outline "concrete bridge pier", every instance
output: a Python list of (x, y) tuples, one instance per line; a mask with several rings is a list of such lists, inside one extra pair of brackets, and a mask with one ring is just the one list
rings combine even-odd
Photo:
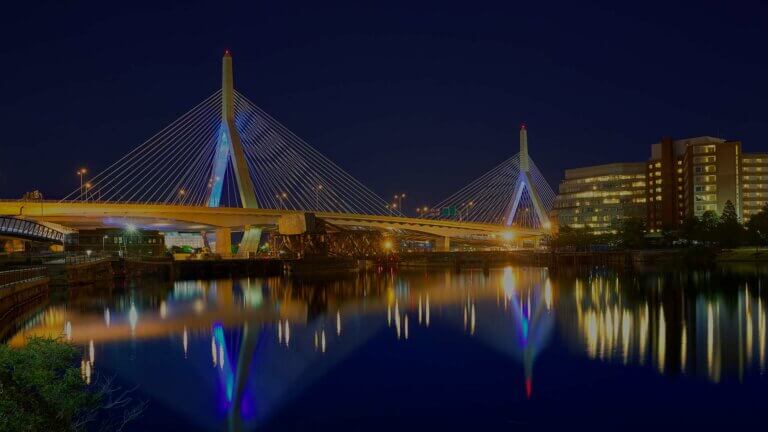
[(231, 255), (232, 252), (231, 249), (232, 242), (231, 237), (231, 229), (227, 228), (220, 228), (215, 230), (215, 248), (214, 252), (220, 255), (225, 256)]
[(238, 253), (257, 253), (260, 244), (262, 229), (257, 227), (249, 226), (244, 226), (243, 236), (238, 248)]
[(444, 236), (446, 237), (438, 238), (435, 242), (435, 251), (438, 252), (449, 252), (450, 250), (450, 237)]

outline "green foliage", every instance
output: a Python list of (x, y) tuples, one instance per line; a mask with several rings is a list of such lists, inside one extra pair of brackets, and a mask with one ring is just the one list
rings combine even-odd
[(24, 348), (14, 349), (0, 344), (0, 431), (66, 431), (83, 429), (83, 426), (77, 428), (78, 419), (98, 404), (98, 397), (89, 393), (77, 366), (79, 354), (74, 347), (48, 339), (32, 338)]
[[(752, 216), (746, 226), (741, 224), (734, 204), (729, 199), (724, 206), (722, 215), (718, 216), (714, 211), (705, 211), (700, 218), (693, 216), (686, 217), (676, 230), (663, 229), (662, 234), (663, 242), (655, 242), (656, 245), (669, 246), (675, 244), (675, 240), (682, 240), (686, 245), (715, 246), (726, 248), (734, 248), (747, 243), (758, 246), (768, 245), (768, 204), (758, 213)], [(582, 249), (596, 245), (618, 246), (629, 249), (647, 246), (644, 224), (642, 218), (628, 218), (622, 220), (617, 235), (594, 235), (584, 228), (575, 229), (567, 226), (562, 227), (551, 243), (555, 247), (564, 247)]]
[(631, 217), (622, 220), (620, 229), (618, 235), (619, 244), (626, 248), (642, 248), (645, 244), (645, 226), (644, 222), (641, 218)]
[(550, 243), (554, 248), (569, 248), (579, 250), (584, 250), (592, 246), (599, 245), (607, 245), (615, 242), (614, 236), (609, 234), (601, 235), (592, 234), (587, 228), (573, 228), (569, 226), (564, 226), (559, 231), (552, 239)]
[(683, 221), (678, 231), (679, 238), (689, 244), (696, 242), (703, 242), (703, 226), (698, 218), (694, 216), (688, 216)]
[(740, 222), (735, 208), (732, 202), (729, 199), (725, 204), (723, 211), (715, 230), (716, 231), (715, 238), (716, 242), (722, 247), (731, 248), (736, 247), (740, 245), (744, 236), (744, 229)]
[(103, 431), (120, 431), (129, 422), (141, 415), (147, 403), (133, 401), (129, 395), (131, 391), (112, 386), (111, 380), (101, 380), (89, 387), (82, 379), (79, 366), (80, 352), (72, 346), (52, 339), (30, 338), (23, 348), (14, 349), (0, 344), (0, 431), (8, 432), (37, 431), (84, 431), (89, 429)]
[(768, 203), (759, 212), (751, 217), (746, 226), (747, 232), (747, 236), (752, 244), (758, 246), (763, 246), (768, 244)]
[(719, 224), (719, 218), (714, 211), (707, 211), (702, 214), (700, 221), (701, 241), (707, 244), (716, 242), (717, 232), (717, 228)]

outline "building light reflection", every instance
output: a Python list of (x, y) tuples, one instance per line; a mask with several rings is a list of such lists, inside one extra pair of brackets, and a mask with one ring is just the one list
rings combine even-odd
[(660, 373), (664, 372), (666, 356), (666, 322), (663, 305), (661, 305), (659, 309), (657, 345), (657, 365)]
[(551, 311), (553, 302), (552, 286), (549, 278), (547, 278), (545, 284), (544, 296), (545, 302), (546, 307), (548, 311)]
[(324, 353), (326, 352), (326, 336), (324, 328), (321, 333), (321, 352)]
[(476, 308), (474, 302), (471, 307), (470, 328), (470, 334), (473, 335), (475, 334), (476, 316)]
[(422, 323), (422, 296), (423, 295), (419, 294), (418, 299), (418, 324), (421, 325)]
[(188, 354), (188, 331), (186, 326), (184, 326), (183, 329), (182, 339), (184, 355), (184, 358), (187, 358)]
[(409, 337), (409, 325), (408, 316), (406, 313), (404, 316), (404, 338), (406, 341)]
[(211, 351), (213, 366), (215, 369), (217, 366), (217, 349), (214, 335), (212, 335), (211, 338)]
[(134, 334), (138, 321), (138, 313), (135, 304), (131, 303), (131, 305), (129, 311), (129, 317), (128, 315), (131, 332), (133, 334)]
[(341, 317), (340, 310), (337, 310), (336, 319), (336, 330), (337, 336), (340, 336), (341, 334)]
[(285, 323), (285, 328), (284, 332), (285, 336), (285, 343), (286, 347), (288, 347), (290, 343), (290, 335), (291, 337), (290, 330), (290, 325), (288, 320), (286, 320)]

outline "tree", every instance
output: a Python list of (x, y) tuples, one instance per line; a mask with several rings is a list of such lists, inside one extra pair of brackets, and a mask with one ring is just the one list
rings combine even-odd
[(716, 242), (717, 229), (719, 222), (719, 218), (714, 211), (707, 211), (702, 214), (700, 222), (700, 230), (701, 240), (707, 244)]
[(679, 235), (681, 239), (686, 241), (686, 243), (690, 244), (704, 240), (703, 239), (703, 225), (700, 219), (692, 215), (685, 218), (679, 228)]
[(739, 220), (735, 207), (731, 201), (727, 200), (721, 215), (715, 229), (715, 235), (717, 243), (722, 247), (730, 248), (740, 246), (743, 236), (744, 230)]
[(591, 233), (585, 228), (574, 228), (570, 226), (563, 226), (553, 238), (551, 244), (556, 248), (560, 248), (564, 247), (578, 249), (585, 249), (598, 241), (597, 237)]
[(82, 379), (80, 366), (80, 351), (71, 345), (50, 339), (30, 338), (23, 348), (11, 348), (4, 344), (0, 345), (0, 430), (12, 432), (19, 431), (83, 431), (87, 430), (114, 431), (122, 430), (126, 424), (139, 416), (146, 407), (145, 403), (133, 401), (128, 394), (132, 391), (113, 386), (111, 380), (100, 380), (89, 386)]
[(766, 245), (768, 242), (768, 204), (767, 202), (760, 212), (751, 217), (746, 226), (748, 236), (750, 243), (759, 246)]
[(619, 243), (625, 248), (638, 248), (643, 246), (645, 242), (645, 226), (644, 222), (641, 218), (633, 217), (622, 219), (618, 235)]

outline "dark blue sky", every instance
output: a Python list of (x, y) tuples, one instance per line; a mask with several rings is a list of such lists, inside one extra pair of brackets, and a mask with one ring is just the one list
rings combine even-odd
[(96, 173), (220, 87), (220, 57), (225, 47), (234, 53), (236, 88), (382, 196), (402, 191), (411, 194), (406, 208), (440, 200), (516, 152), (519, 123), (528, 123), (531, 155), (555, 188), (564, 168), (618, 161), (647, 159), (650, 145), (664, 135), (678, 138), (708, 134), (742, 140), (745, 151), (768, 151), (768, 6), (757, 1), (741, 0), (737, 2), (679, 4), (640, 2), (461, 2), (441, 1), (333, 2), (327, 1), (173, 2), (163, 6), (140, 6), (132, 2), (95, 2), (53, 1), (4, 7), (0, 36), (1, 121), (4, 133), (0, 141), (0, 197), (11, 198), (37, 188), (53, 199), (77, 187), (76, 169), (83, 164)]

